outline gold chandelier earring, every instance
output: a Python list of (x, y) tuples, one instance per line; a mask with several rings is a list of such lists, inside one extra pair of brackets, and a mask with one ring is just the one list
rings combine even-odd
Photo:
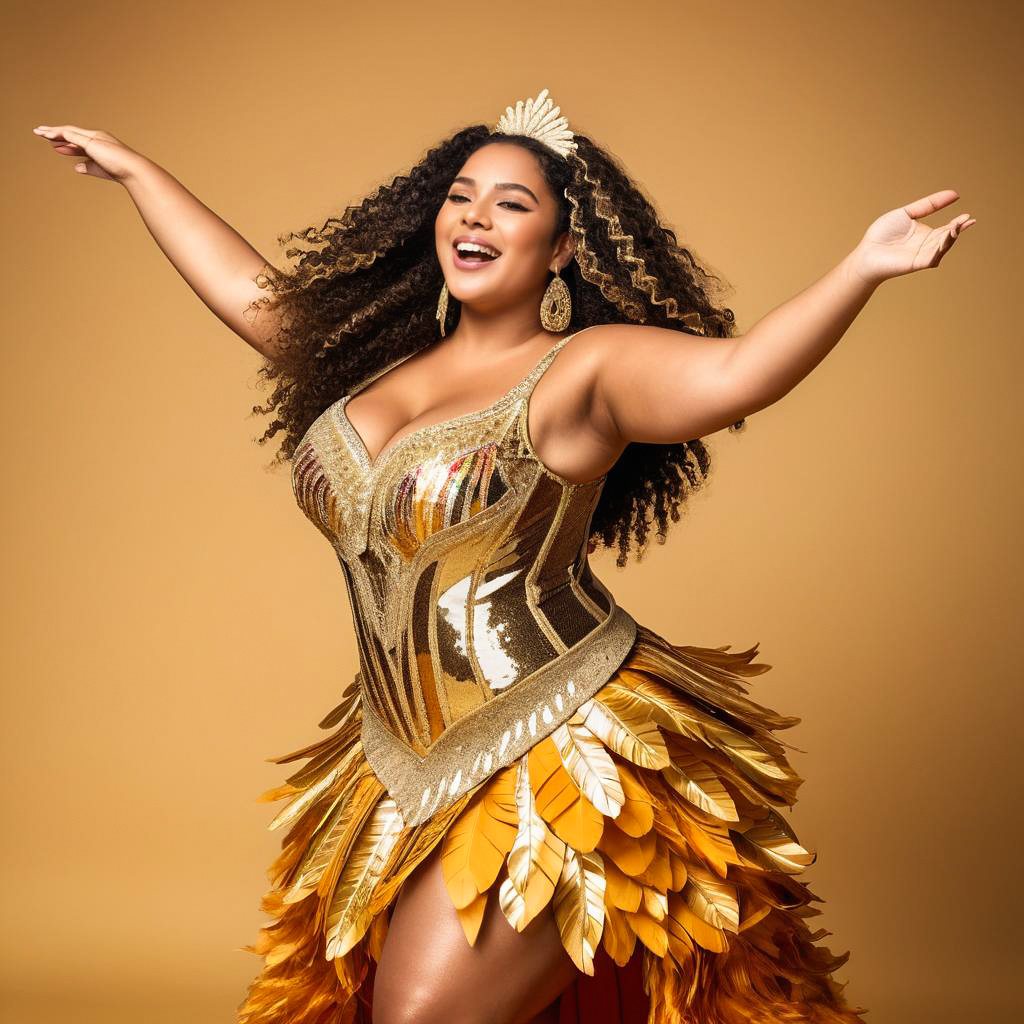
[(440, 326), (440, 333), (441, 337), (445, 337), (445, 326), (447, 315), (448, 299), (449, 295), (446, 282), (442, 286), (442, 287), (437, 307), (436, 318), (439, 322)]
[(549, 283), (542, 299), (540, 310), (540, 317), (543, 327), (550, 332), (564, 331), (568, 327), (571, 317), (571, 296), (567, 286), (560, 276), (560, 271), (556, 268), (554, 277)]

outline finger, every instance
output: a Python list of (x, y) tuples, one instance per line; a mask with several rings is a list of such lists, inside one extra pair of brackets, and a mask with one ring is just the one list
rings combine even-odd
[(34, 130), (50, 139), (56, 139), (61, 138), (69, 140), (80, 139), (83, 141), (88, 141), (97, 133), (86, 131), (74, 125), (61, 125), (59, 126), (40, 126)]
[(91, 141), (96, 133), (83, 130), (73, 126), (66, 126), (64, 132), (65, 137), (70, 141), (84, 143)]
[(56, 153), (63, 155), (80, 156), (85, 153), (84, 147), (76, 143), (59, 140), (48, 140)]
[(35, 133), (47, 139), (52, 142), (59, 142), (65, 140), (64, 131), (60, 128), (49, 128), (41, 127), (33, 130)]
[(959, 199), (959, 195), (955, 190), (945, 189), (931, 194), (906, 205), (902, 209), (913, 219), (924, 217), (942, 208)]
[(957, 236), (967, 227), (977, 221), (969, 215), (971, 214), (966, 213), (952, 221), (950, 226), (953, 237)]

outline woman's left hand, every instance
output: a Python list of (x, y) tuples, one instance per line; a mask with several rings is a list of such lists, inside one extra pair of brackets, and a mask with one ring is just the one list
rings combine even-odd
[(941, 227), (930, 227), (919, 220), (959, 199), (956, 191), (947, 188), (885, 213), (871, 224), (855, 251), (855, 268), (866, 281), (874, 284), (919, 270), (936, 267), (962, 231), (977, 221), (965, 212)]

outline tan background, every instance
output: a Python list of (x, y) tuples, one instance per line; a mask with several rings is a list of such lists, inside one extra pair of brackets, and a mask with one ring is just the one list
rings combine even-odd
[(930, 224), (966, 211), (979, 218), (938, 269), (885, 283), (826, 362), (781, 402), (751, 418), (745, 435), (714, 435), (715, 477), (662, 547), (620, 573), (605, 552), (593, 564), (627, 610), (679, 643), (760, 645), (773, 670), (756, 681), (755, 697), (805, 720), (785, 737), (804, 750), (793, 762), (807, 780), (791, 821), (820, 859), (804, 876), (823, 904), (829, 946), (853, 953), (839, 975), (876, 1024), (1004, 1021), (1019, 1003), (1010, 966), (1019, 964), (1021, 597), (1021, 137), (1017, 124), (1021, 39), (1018, 5), (1009, 2), (432, 4), (245, 3), (7, 5), (3, 47), (5, 480), (2, 1013), (10, 1022), (228, 1022), (259, 959), (238, 949), (256, 935), (265, 870), (280, 842), (257, 795), (284, 777), (263, 759), (306, 743), (356, 667), (348, 608), (334, 554), (296, 508), (286, 473), (266, 473), (271, 451), (255, 445), (258, 357), (201, 305), (161, 254), (118, 185), (80, 176), (30, 131), (39, 122), (107, 129), (160, 162), (269, 257), (279, 232), (320, 221), (410, 165), (440, 137), (547, 86), (574, 124), (617, 152), (693, 249), (736, 286), (730, 300), (743, 330), (834, 265), (883, 211), (948, 186), (963, 198)]

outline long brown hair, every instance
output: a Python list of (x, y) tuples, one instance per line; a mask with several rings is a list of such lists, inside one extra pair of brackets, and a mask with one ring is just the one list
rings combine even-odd
[[(711, 337), (734, 337), (734, 312), (718, 302), (730, 287), (703, 266), (660, 220), (652, 203), (611, 154), (584, 135), (573, 133), (578, 149), (566, 160), (530, 137), (495, 134), (483, 124), (463, 129), (428, 151), (413, 168), (321, 225), (279, 237), (282, 246), (296, 239), (307, 244), (286, 249), (286, 256), (296, 264), (286, 272), (266, 265), (255, 282), (270, 293), (250, 306), (255, 318), (262, 307), (275, 310), (275, 359), (261, 366), (259, 376), (275, 385), (266, 405), (253, 407), (253, 413), (275, 414), (258, 443), (285, 432), (273, 464), (290, 461), (305, 431), (325, 409), (378, 369), (437, 340), (436, 306), (444, 278), (435, 250), (434, 221), (456, 175), (472, 152), (491, 141), (515, 142), (534, 153), (560, 210), (555, 235), (570, 229), (576, 241), (575, 257), (561, 273), (573, 300), (570, 332), (609, 322), (648, 324)], [(711, 467), (710, 450), (701, 439), (671, 444), (630, 443), (610, 471), (591, 523), (590, 546), (618, 547), (616, 565), (624, 566), (632, 549), (638, 562), (644, 555), (653, 524), (659, 544), (665, 541), (669, 521), (678, 522), (685, 498), (708, 479)], [(448, 329), (458, 322), (460, 303), (449, 300)]]

